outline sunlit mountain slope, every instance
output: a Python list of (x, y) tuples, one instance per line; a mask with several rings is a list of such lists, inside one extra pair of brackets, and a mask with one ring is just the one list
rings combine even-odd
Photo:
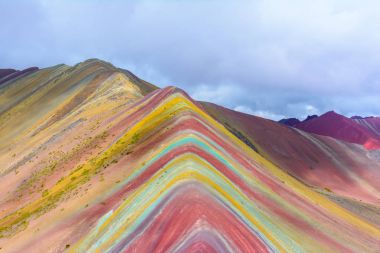
[[(0, 123), (0, 160), (1, 166), (0, 189), (0, 246), (4, 252), (254, 252), (378, 252), (380, 234), (379, 225), (340, 205), (321, 189), (326, 186), (306, 184), (312, 176), (302, 176), (302, 165), (292, 171), (290, 166), (268, 151), (271, 144), (278, 149), (284, 148), (278, 139), (268, 139), (266, 144), (261, 144), (250, 135), (246, 136), (237, 129), (248, 127), (243, 121), (225, 122), (206, 106), (194, 101), (183, 91), (174, 87), (159, 89), (127, 72), (102, 61), (90, 60), (72, 67), (62, 65), (40, 70), (14, 82), (7, 82), (0, 89), (1, 118)], [(337, 174), (327, 183), (342, 196), (364, 201), (372, 206), (378, 205), (378, 172), (365, 176), (366, 170), (355, 164), (345, 170), (353, 170), (353, 178), (362, 180), (351, 193), (341, 181), (346, 174), (336, 172), (337, 166), (326, 169)], [(370, 164), (368, 170), (378, 170), (378, 160), (368, 159), (360, 162)], [(305, 174), (315, 174), (315, 179), (323, 175), (318, 167), (312, 170), (306, 167)], [(301, 164), (307, 164), (301, 151), (293, 150), (291, 155), (298, 156)], [(326, 166), (327, 149), (319, 151)], [(298, 145), (298, 140), (288, 140)]]

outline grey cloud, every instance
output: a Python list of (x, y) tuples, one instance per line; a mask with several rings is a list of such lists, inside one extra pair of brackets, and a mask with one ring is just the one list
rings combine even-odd
[(187, 1), (183, 0), (131, 1), (72, 0), (62, 1), (54, 0), (0, 1), (0, 9), (4, 15), (0, 15), (0, 67), (11, 67), (22, 68), (33, 65), (47, 66), (63, 62), (73, 64), (84, 59), (96, 57), (110, 61), (116, 65), (129, 69), (137, 75), (161, 86), (175, 85), (185, 89), (197, 99), (206, 100), (249, 112), (274, 118), (282, 116), (294, 116), (303, 117), (312, 112), (319, 113), (332, 109), (345, 114), (380, 114), (380, 56), (380, 17), (377, 12), (380, 7), (379, 1), (329, 0), (295, 0)]

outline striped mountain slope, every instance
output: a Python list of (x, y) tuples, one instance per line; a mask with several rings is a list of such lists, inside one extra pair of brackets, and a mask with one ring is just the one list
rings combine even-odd
[[(90, 60), (72, 67), (62, 65), (40, 70), (0, 89), (1, 116), (0, 121), (0, 166), (0, 246), (4, 252), (260, 252), (378, 252), (380, 233), (379, 226), (336, 203), (318, 190), (291, 174), (270, 156), (264, 155), (256, 143), (248, 143), (246, 137), (233, 131), (234, 125), (228, 127), (211, 116), (205, 106), (193, 100), (183, 91), (174, 87), (160, 89), (139, 79), (130, 73), (98, 60)], [(375, 205), (372, 198), (376, 193), (361, 195), (365, 201)]]
[(380, 211), (378, 207), (380, 203), (379, 193), (380, 189), (380, 150), (368, 150), (362, 146), (319, 135), (312, 134), (293, 128), (288, 127), (273, 121), (234, 111), (209, 103), (201, 103), (207, 112), (260, 154), (294, 177), (325, 195), (334, 201), (372, 223), (380, 224)]

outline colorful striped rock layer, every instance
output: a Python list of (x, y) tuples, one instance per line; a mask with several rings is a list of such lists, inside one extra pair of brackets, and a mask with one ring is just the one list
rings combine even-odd
[[(128, 72), (98, 60), (89, 60), (72, 67), (61, 65), (42, 69), (2, 84), (0, 88), (0, 242), (1, 252), (321, 252), (380, 252), (379, 206), (380, 164), (378, 151), (361, 148), (356, 154), (361, 161), (371, 163), (367, 169), (353, 166), (353, 171), (340, 171), (352, 167), (328, 167), (334, 173), (326, 180), (333, 189), (324, 189), (323, 180), (328, 174), (313, 170), (302, 171), (302, 166), (294, 167), (278, 154), (298, 158), (292, 164), (309, 162), (301, 150), (290, 150), (270, 137), (265, 144), (255, 142), (254, 135), (243, 131), (249, 128), (245, 121), (225, 123), (217, 114), (218, 110), (192, 100), (185, 92), (174, 87), (159, 89)], [(354, 148), (336, 139), (323, 153), (322, 161), (349, 162), (334, 158), (334, 148), (340, 146), (339, 152), (349, 152)], [(306, 133), (299, 131), (306, 145), (314, 145), (315, 150), (324, 148)], [(351, 181), (340, 174), (346, 174), (358, 181)], [(367, 210), (366, 215), (360, 214), (359, 210)], [(350, 193), (349, 184), (355, 186)], [(265, 137), (265, 128), (260, 136)]]

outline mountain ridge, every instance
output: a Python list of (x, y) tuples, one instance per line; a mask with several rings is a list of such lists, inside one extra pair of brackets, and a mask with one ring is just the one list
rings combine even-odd
[(290, 123), (285, 119), (279, 122), (310, 133), (333, 137), (333, 138), (348, 142), (362, 145), (368, 149), (380, 149), (380, 118), (376, 117), (361, 117), (357, 116), (349, 118), (339, 114), (333, 111), (329, 111), (319, 116), (306, 120), (298, 122)]
[[(309, 186), (309, 177), (301, 177), (290, 170), (293, 165), (284, 163), (278, 156), (281, 148), (269, 149), (278, 142), (279, 147), (285, 147), (278, 139), (265, 140), (275, 133), (292, 133), (290, 140), (296, 136), (318, 151), (319, 146), (311, 143), (312, 137), (271, 121), (248, 115), (241, 118), (241, 114), (193, 100), (185, 91), (175, 87), (156, 88), (96, 59), (72, 66), (61, 66), (40, 70), (0, 89), (0, 103), (6, 105), (0, 125), (0, 133), (3, 143), (0, 147), (1, 176), (0, 181), (0, 244), (4, 251), (61, 252), (129, 251), (148, 252), (195, 252), (206, 249), (217, 252), (287, 252), (312, 251), (335, 252), (376, 251), (377, 239), (380, 234), (379, 225), (353, 210), (363, 208), (355, 202), (341, 205), (342, 196), (360, 201), (375, 207), (379, 204), (377, 199), (379, 174), (364, 175), (354, 164), (342, 181), (331, 179), (337, 185), (328, 191), (321, 185)], [(353, 152), (375, 169), (379, 164), (367, 157), (367, 151), (339, 142), (329, 141), (322, 137), (319, 141), (335, 152)], [(342, 155), (332, 157), (339, 162), (353, 163)], [(305, 154), (293, 148), (288, 155), (294, 153), (306, 161)], [(323, 169), (306, 170), (300, 166), (299, 170), (312, 175)], [(344, 187), (354, 187), (361, 191), (345, 193)], [(240, 119), (232, 121), (219, 115)], [(263, 128), (250, 128), (256, 124)]]

